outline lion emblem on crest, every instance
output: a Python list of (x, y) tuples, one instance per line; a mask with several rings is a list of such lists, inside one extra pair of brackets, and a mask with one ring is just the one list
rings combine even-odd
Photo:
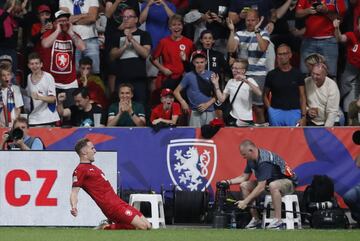
[[(191, 191), (196, 191), (208, 185), (207, 181), (211, 180), (211, 178), (214, 173), (211, 166), (209, 166), (211, 162), (214, 162), (214, 158), (216, 154), (212, 148), (206, 148), (202, 147), (199, 152), (199, 150), (196, 145), (186, 145), (175, 149), (168, 157), (168, 165), (170, 165), (172, 170), (171, 175), (175, 183), (186, 188)], [(169, 159), (171, 159), (171, 164), (169, 163)], [(203, 145), (208, 145), (207, 143)], [(209, 178), (209, 173), (211, 174)]]

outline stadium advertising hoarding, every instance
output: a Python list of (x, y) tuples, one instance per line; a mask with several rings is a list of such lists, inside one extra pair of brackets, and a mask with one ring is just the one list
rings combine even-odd
[[(352, 134), (359, 127), (313, 128), (309, 127), (303, 128), (223, 128), (210, 140), (203, 139), (199, 128), (182, 127), (161, 129), (158, 133), (151, 128), (108, 128), (30, 128), (29, 132), (33, 136), (39, 136), (44, 141), (47, 150), (72, 150), (77, 140), (84, 137), (89, 138), (94, 144), (98, 151), (110, 150), (117, 152), (117, 169), (121, 172), (116, 185), (122, 190), (154, 191), (160, 193), (162, 187), (166, 190), (172, 190), (175, 185), (180, 190), (196, 191), (207, 190), (213, 196), (217, 181), (240, 175), (243, 171), (246, 163), (239, 152), (239, 144), (245, 139), (249, 139), (255, 142), (258, 146), (275, 152), (285, 159), (291, 168), (295, 171), (299, 178), (298, 190), (303, 190), (312, 180), (314, 174), (326, 174), (334, 180), (336, 194), (341, 196), (360, 181), (360, 170), (355, 166), (354, 159), (360, 152), (360, 145), (355, 145), (352, 140)], [(0, 128), (0, 135), (8, 129)], [(237, 185), (233, 185), (232, 190), (239, 190)]]
[[(93, 226), (98, 224), (105, 217), (92, 199), (82, 190), (80, 190), (78, 206), (79, 214), (75, 219), (70, 213), (70, 194), (72, 183), (72, 174), (79, 161), (77, 154), (72, 151), (0, 151), (0, 225), (7, 226)], [(95, 158), (96, 158), (95, 165), (102, 169), (112, 186), (116, 188), (117, 180), (117, 152), (97, 152)]]

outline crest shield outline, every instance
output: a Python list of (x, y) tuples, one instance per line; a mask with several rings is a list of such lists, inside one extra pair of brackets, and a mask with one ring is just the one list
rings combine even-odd
[(173, 183), (178, 190), (203, 191), (209, 186), (215, 174), (217, 165), (217, 150), (216, 145), (212, 140), (194, 139), (174, 139), (176, 140), (171, 140), (167, 147), (167, 165), (169, 174)]

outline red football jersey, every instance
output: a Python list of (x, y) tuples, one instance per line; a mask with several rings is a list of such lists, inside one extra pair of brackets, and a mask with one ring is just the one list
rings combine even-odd
[[(318, 38), (325, 37), (334, 36), (334, 29), (332, 21), (326, 14), (315, 14), (311, 15), (307, 15), (305, 19), (306, 30), (303, 37)], [(346, 6), (344, 0), (336, 0), (338, 1), (330, 0), (322, 0), (320, 1), (328, 7), (328, 11), (337, 13), (341, 18), (345, 14)], [(318, 2), (315, 0), (298, 0), (296, 9), (307, 9), (311, 7), (313, 3)]]
[[(69, 84), (76, 80), (75, 52), (75, 46), (70, 36), (66, 33), (61, 32), (50, 48), (44, 48), (44, 57), (43, 61), (44, 65), (44, 70), (52, 74), (55, 80), (55, 83), (64, 84)], [(49, 30), (44, 33), (42, 38), (45, 38), (52, 34), (53, 30)]]
[(181, 108), (179, 103), (174, 102), (172, 105), (172, 110), (170, 110), (164, 111), (163, 106), (163, 104), (161, 103), (152, 109), (151, 116), (150, 120), (151, 122), (156, 119), (161, 118), (168, 120), (171, 120), (173, 114), (174, 115), (180, 116), (181, 112)]
[(110, 183), (106, 178), (103, 172), (99, 168), (92, 164), (88, 163), (80, 163), (76, 168), (73, 173), (73, 187), (80, 187), (84, 189), (91, 197), (97, 204), (103, 212), (108, 218), (113, 216), (112, 214), (118, 209), (123, 206), (128, 206), (128, 204), (121, 199), (115, 192)]
[[(181, 77), (184, 71), (184, 66), (180, 57), (180, 52), (183, 51), (185, 52), (188, 61), (193, 50), (193, 44), (191, 40), (183, 36), (179, 41), (175, 41), (169, 36), (160, 40), (160, 41), (157, 47), (154, 51), (152, 55), (154, 59), (161, 57), (162, 59), (162, 65), (172, 71), (171, 79), (177, 79)], [(163, 76), (164, 80), (168, 77)], [(161, 76), (162, 74), (159, 72)]]
[(349, 63), (358, 68), (360, 68), (360, 33), (358, 32), (346, 32), (345, 34), (347, 38), (347, 59)]

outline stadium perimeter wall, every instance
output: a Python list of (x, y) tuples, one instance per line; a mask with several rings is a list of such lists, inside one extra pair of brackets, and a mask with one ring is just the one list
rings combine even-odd
[[(360, 128), (340, 127), (333, 128), (223, 128), (210, 140), (200, 139), (200, 130), (193, 128), (181, 128), (165, 129), (155, 132), (150, 128), (36, 128), (30, 129), (31, 136), (40, 136), (46, 146), (46, 152), (61, 151), (73, 151), (74, 145), (79, 138), (86, 137), (93, 141), (98, 151), (107, 151), (116, 152), (117, 156), (117, 170), (104, 170), (106, 176), (116, 175), (117, 188), (143, 190), (153, 190), (159, 193), (161, 185), (166, 189), (171, 189), (175, 184), (179, 189), (198, 191), (206, 189), (213, 193), (216, 181), (235, 176), (241, 174), (245, 166), (245, 162), (240, 155), (238, 147), (240, 142), (245, 139), (249, 139), (253, 141), (260, 147), (274, 151), (284, 158), (295, 171), (299, 177), (299, 191), (309, 184), (314, 174), (328, 174), (335, 182), (335, 190), (340, 197), (348, 190), (360, 181), (360, 170), (355, 167), (354, 160), (355, 156), (360, 154), (360, 146), (356, 146), (352, 141), (352, 133)], [(71, 180), (72, 171), (68, 171), (54, 180), (55, 184), (62, 179)], [(39, 163), (33, 162), (36, 168), (46, 170), (53, 170), (39, 159)], [(107, 158), (98, 154), (95, 165), (103, 166)], [(67, 156), (57, 155), (61, 159), (71, 159), (74, 164), (78, 161), (76, 155)], [(4, 188), (5, 173), (0, 177), (1, 189)], [(28, 157), (39, 155), (37, 151), (27, 153)], [(16, 161), (16, 155), (11, 155), (6, 161)], [(50, 198), (59, 198), (55, 194), (50, 191)], [(17, 190), (15, 194), (20, 195), (24, 190)], [(4, 167), (4, 161), (0, 161), (0, 169)], [(8, 152), (1, 152), (0, 159)], [(0, 134), (8, 130), (1, 128)], [(20, 161), (17, 168), (23, 168)], [(69, 193), (70, 187), (64, 187)]]

